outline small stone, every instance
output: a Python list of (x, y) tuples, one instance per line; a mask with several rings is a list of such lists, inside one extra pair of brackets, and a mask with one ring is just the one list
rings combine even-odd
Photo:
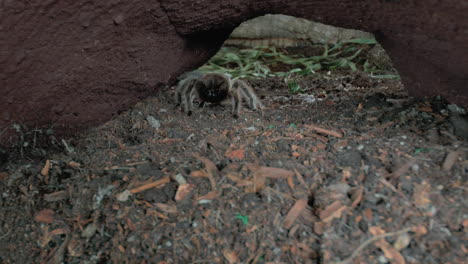
[(160, 121), (155, 118), (152, 116), (148, 116), (146, 119), (150, 125), (152, 127), (158, 130), (161, 126)]
[(418, 172), (419, 170), (419, 165), (418, 164), (414, 164), (411, 166), (411, 170), (414, 172)]
[(378, 257), (379, 264), (380, 263), (385, 264), (389, 262), (387, 258), (384, 256), (382, 255)]
[(451, 112), (453, 113), (462, 114), (462, 115), (466, 113), (465, 109), (464, 109), (461, 107), (457, 105), (453, 104), (449, 104), (448, 106), (447, 104), (447, 109)]
[(113, 21), (116, 26), (117, 25), (121, 24), (124, 20), (125, 19), (123, 14), (119, 14), (117, 15), (113, 18)]
[(128, 190), (126, 190), (121, 193), (116, 196), (118, 197), (116, 197), (118, 201), (123, 202), (127, 201), (130, 196), (131, 196), (131, 192)]

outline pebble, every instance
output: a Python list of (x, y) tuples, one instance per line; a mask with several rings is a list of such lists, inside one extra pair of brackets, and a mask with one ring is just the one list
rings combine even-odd
[(161, 126), (160, 121), (158, 120), (154, 117), (150, 115), (146, 119), (150, 125), (152, 127), (158, 130)]

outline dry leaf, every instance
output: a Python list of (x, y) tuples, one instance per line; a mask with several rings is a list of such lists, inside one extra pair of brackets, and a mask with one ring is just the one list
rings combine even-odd
[(35, 221), (39, 222), (43, 222), (51, 224), (52, 222), (53, 224), (54, 216), (54, 211), (50, 209), (46, 209), (39, 211), (34, 217)]
[(307, 200), (303, 199), (299, 200), (297, 200), (293, 206), (289, 211), (285, 218), (283, 226), (287, 229), (291, 228), (291, 227), (296, 220), (304, 209), (306, 208), (307, 204)]

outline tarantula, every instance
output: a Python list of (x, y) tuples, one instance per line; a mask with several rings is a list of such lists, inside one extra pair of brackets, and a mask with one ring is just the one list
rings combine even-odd
[(263, 106), (250, 85), (245, 81), (237, 79), (233, 80), (225, 74), (213, 73), (208, 73), (204, 74), (200, 72), (194, 71), (182, 75), (179, 82), (176, 87), (176, 102), (178, 107), (182, 103), (185, 112), (190, 116), (192, 113), (192, 104), (195, 97), (197, 95), (200, 102), (200, 107), (202, 107), (206, 102), (218, 104), (231, 98), (232, 112), (234, 118), (238, 118), (243, 100), (247, 102), (250, 109), (255, 110), (263, 107)]

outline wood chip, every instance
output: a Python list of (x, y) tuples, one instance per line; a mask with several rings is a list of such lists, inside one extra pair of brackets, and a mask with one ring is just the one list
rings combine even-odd
[(303, 125), (307, 128), (318, 132), (324, 134), (332, 136), (339, 138), (342, 138), (343, 136), (343, 134), (342, 133), (330, 130), (321, 128), (317, 126), (309, 124), (310, 125)]
[(201, 196), (196, 199), (197, 201), (206, 200), (213, 200), (217, 198), (218, 196), (219, 198), (219, 191), (212, 191), (210, 192), (205, 195)]
[(265, 176), (260, 173), (261, 172), (257, 172), (253, 174), (255, 175), (254, 176), (252, 181), (252, 185), (245, 190), (248, 192), (259, 192), (265, 188), (266, 184), (266, 180)]
[(229, 249), (224, 249), (223, 252), (223, 256), (225, 257), (229, 264), (241, 263), (240, 262), (240, 260), (238, 256), (237, 252), (234, 251)]
[(448, 153), (444, 160), (442, 167), (443, 170), (447, 171), (451, 170), (451, 169), (456, 162), (460, 154), (460, 152), (458, 151), (450, 151), (452, 152)]
[(299, 199), (301, 200), (297, 200), (293, 206), (289, 211), (285, 218), (284, 222), (283, 227), (287, 229), (291, 228), (291, 227), (302, 212), (306, 207), (308, 201), (304, 199)]
[(59, 191), (52, 193), (48, 194), (44, 194), (44, 200), (48, 202), (54, 202), (64, 200), (67, 196), (67, 195), (66, 191)]
[(53, 210), (49, 209), (45, 209), (40, 211), (34, 216), (35, 221), (40, 222), (48, 223), (49, 224), (53, 223), (54, 217), (55, 212)]
[(232, 160), (243, 160), (245, 157), (245, 151), (242, 149), (238, 149), (240, 150), (236, 150), (226, 153), (225, 155), (226, 157)]
[(3, 181), (8, 179), (9, 177), (9, 173), (7, 172), (0, 172), (0, 180)]
[(419, 207), (423, 207), (430, 203), (431, 201), (429, 197), (429, 195), (431, 191), (431, 187), (429, 183), (426, 181), (424, 181), (420, 184), (416, 184), (413, 194), (413, 200), (415, 204)]
[(191, 177), (199, 178), (202, 177), (208, 177), (208, 174), (204, 171), (206, 170), (195, 170), (197, 171), (192, 171), (190, 174)]
[(426, 232), (428, 232), (426, 227), (422, 225), (418, 226), (416, 226), (412, 228), (412, 231), (415, 232), (416, 236), (422, 236), (426, 234), (428, 233)]
[(46, 176), (49, 174), (50, 166), (50, 160), (46, 160), (46, 162), (42, 170), (41, 171), (41, 175)]
[(81, 167), (81, 164), (77, 162), (73, 161), (69, 161), (67, 165), (72, 168), (77, 169)]
[(260, 166), (258, 166), (251, 164), (247, 166), (249, 167), (249, 169), (255, 173), (258, 173), (263, 176), (267, 178), (283, 179), (287, 179), (290, 177), (294, 176), (294, 172), (285, 169), (279, 168)]
[(176, 193), (175, 197), (175, 201), (181, 201), (185, 199), (192, 191), (195, 187), (193, 184), (181, 184), (183, 185), (179, 185), (179, 186)]
[[(392, 260), (392, 263), (401, 264), (405, 264), (405, 261), (402, 255), (391, 245), (385, 240), (383, 238), (375, 242), (375, 245), (381, 249), (384, 253), (385, 257), (386, 257), (391, 260)], [(385, 235), (385, 231), (379, 227), (369, 227), (369, 232), (375, 236), (381, 235)]]
[(353, 188), (349, 191), (351, 195), (352, 204), (351, 207), (354, 208), (361, 202), (363, 197), (364, 191), (364, 187), (360, 187)]
[(322, 222), (326, 223), (331, 221), (335, 218), (340, 218), (342, 213), (347, 207), (348, 206), (341, 205), (343, 204), (339, 201), (336, 201), (330, 205), (320, 212), (319, 217), (322, 221)]
[(161, 187), (170, 182), (170, 178), (167, 176), (163, 178), (154, 182), (149, 183), (132, 189), (131, 188), (130, 193), (134, 194), (137, 193), (153, 188)]
[(161, 211), (167, 213), (177, 213), (177, 207), (174, 205), (170, 205), (162, 203), (155, 203), (154, 205)]
[(295, 185), (294, 183), (293, 176), (289, 177), (287, 179), (288, 186), (293, 190), (295, 189)]

